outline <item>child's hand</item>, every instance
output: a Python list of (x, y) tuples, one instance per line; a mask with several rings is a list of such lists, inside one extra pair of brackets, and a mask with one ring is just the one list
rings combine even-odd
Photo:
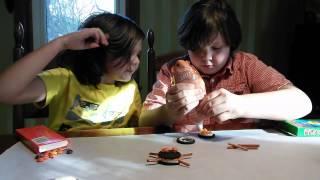
[(100, 44), (107, 46), (108, 44), (108, 34), (104, 34), (99, 28), (86, 28), (88, 29), (83, 29), (79, 31), (68, 34), (63, 36), (59, 38), (63, 44), (64, 49), (77, 50), (87, 49), (100, 47)]
[(201, 102), (197, 108), (197, 111), (201, 114), (211, 117), (215, 117), (221, 122), (226, 121), (232, 119), (240, 118), (243, 111), (242, 109), (243, 105), (242, 106), (243, 99), (241, 96), (234, 94), (230, 92), (225, 89), (219, 89), (208, 94), (203, 98)]
[(170, 87), (166, 95), (166, 103), (167, 111), (171, 117), (172, 116), (175, 119), (179, 118), (184, 115), (191, 111), (193, 109), (199, 104), (199, 100), (200, 100), (204, 97), (205, 93), (200, 89), (195, 89), (194, 84), (188, 83), (179, 83), (174, 86)]

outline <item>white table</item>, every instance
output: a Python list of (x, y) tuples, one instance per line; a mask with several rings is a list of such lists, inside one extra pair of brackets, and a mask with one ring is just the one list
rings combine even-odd
[[(239, 130), (237, 131), (216, 131), (216, 139), (208, 140), (199, 139), (195, 135), (196, 143), (192, 145), (184, 145), (176, 143), (176, 137), (182, 134), (160, 134), (125, 136), (93, 137), (71, 138), (72, 148), (75, 152), (69, 156), (65, 154), (49, 160), (43, 163), (37, 163), (34, 159), (34, 154), (19, 142), (3, 153), (0, 157), (0, 180), (22, 179), (43, 180), (67, 176), (71, 176), (81, 179), (95, 180), (104, 179), (110, 179), (114, 180), (121, 179), (180, 179), (187, 180), (206, 179), (233, 180), (237, 179), (246, 180), (284, 180), (288, 179), (293, 180), (320, 180), (320, 138), (302, 138), (285, 136), (278, 133), (269, 133), (263, 130)], [(188, 168), (179, 166), (170, 166), (158, 165), (146, 166), (146, 159), (149, 152), (158, 152), (160, 148), (167, 145), (175, 146), (179, 149), (181, 153), (193, 153), (192, 159), (185, 160), (192, 165)], [(247, 151), (226, 149), (228, 142), (235, 143), (253, 143), (260, 144), (259, 150), (251, 150)]]

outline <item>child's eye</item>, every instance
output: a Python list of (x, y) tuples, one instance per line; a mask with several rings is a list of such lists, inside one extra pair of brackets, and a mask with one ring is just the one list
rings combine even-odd
[(212, 50), (220, 50), (222, 48), (220, 47), (211, 47)]

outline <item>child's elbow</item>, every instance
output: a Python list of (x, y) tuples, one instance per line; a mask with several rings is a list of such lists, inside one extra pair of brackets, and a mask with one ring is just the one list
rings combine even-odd
[(148, 125), (146, 122), (146, 118), (147, 119), (145, 110), (142, 110), (141, 114), (140, 112), (140, 117), (138, 122), (138, 126), (140, 127), (144, 127)]
[(310, 98), (303, 92), (301, 90), (302, 95), (301, 96), (301, 107), (300, 105), (301, 111), (301, 117), (303, 117), (311, 113), (312, 109), (312, 102)]
[(306, 94), (306, 115), (310, 113), (311, 113), (313, 107), (312, 102), (308, 96)]

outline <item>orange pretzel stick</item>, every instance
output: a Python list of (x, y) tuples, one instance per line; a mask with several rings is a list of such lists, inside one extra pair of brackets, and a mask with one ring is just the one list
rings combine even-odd
[(241, 149), (245, 151), (248, 151), (248, 148), (242, 146), (237, 144), (228, 143), (228, 145)]
[(238, 144), (238, 145), (246, 147), (256, 147), (257, 148), (261, 146), (258, 144)]
[(156, 159), (147, 159), (147, 162), (158, 162), (158, 160)]
[(149, 155), (150, 158), (158, 158), (158, 156), (154, 155)]
[(192, 156), (192, 153), (188, 153), (186, 154), (182, 154), (182, 156)]
[(232, 146), (228, 146), (227, 149), (236, 149), (236, 147)]
[[(247, 147), (243, 146), (249, 150), (256, 150), (259, 148), (257, 147)], [(233, 146), (228, 146), (227, 149), (236, 149), (239, 147)]]
[(149, 166), (156, 165), (159, 163), (148, 163), (145, 165)]
[(190, 165), (190, 164), (181, 160), (178, 160), (180, 163), (184, 165), (189, 167)]

